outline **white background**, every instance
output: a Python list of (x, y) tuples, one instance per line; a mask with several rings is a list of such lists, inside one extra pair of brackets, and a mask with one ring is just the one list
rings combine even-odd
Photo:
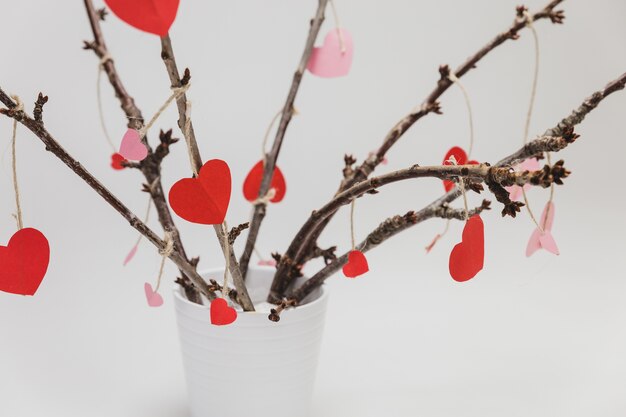
[[(332, 295), (313, 408), (313, 416), (622, 416), (626, 414), (626, 283), (624, 279), (624, 175), (621, 163), (626, 152), (625, 93), (610, 96), (578, 129), (581, 140), (561, 154), (574, 174), (557, 191), (554, 233), (562, 253), (559, 257), (542, 252), (527, 260), (523, 251), (533, 226), (528, 216), (501, 219), (498, 204), (486, 216), (486, 266), (475, 280), (458, 285), (447, 274), (447, 256), (460, 237), (461, 223), (454, 223), (447, 237), (426, 257), (424, 247), (444, 225), (443, 221), (431, 221), (407, 231), (368, 254), (372, 272), (354, 281), (335, 276), (328, 280)], [(160, 310), (146, 307), (142, 283), (155, 280), (160, 257), (145, 243), (130, 266), (120, 264), (137, 236), (120, 217), (24, 129), (19, 130), (19, 162), (26, 224), (43, 230), (53, 246), (49, 272), (34, 298), (0, 293), (0, 417), (65, 416), (187, 416), (185, 390), (171, 299)], [(328, 80), (306, 74), (295, 105), (301, 113), (290, 125), (279, 163), (290, 185), (285, 202), (270, 208), (258, 248), (265, 254), (283, 250), (310, 211), (326, 202), (339, 184), (343, 153), (354, 153), (360, 160), (377, 147), (391, 126), (424, 98), (437, 81), (439, 63), (458, 64), (512, 22), (516, 1), (378, 1), (336, 0), (342, 22), (355, 39), (354, 63), (349, 77)], [(193, 69), (193, 118), (203, 157), (227, 159), (233, 172), (234, 191), (228, 218), (232, 225), (245, 221), (250, 209), (238, 189), (247, 171), (260, 157), (260, 141), (271, 118), (282, 107), (316, 4), (315, 0), (183, 1), (171, 33), (180, 66)], [(0, 86), (31, 104), (40, 90), (51, 97), (45, 111), (46, 125), (58, 140), (138, 214), (146, 205), (138, 171), (113, 172), (108, 165), (109, 150), (98, 125), (95, 95), (97, 58), (81, 49), (81, 41), (92, 39), (81, 1), (1, 0), (2, 40), (0, 47)], [(531, 132), (535, 135), (554, 125), (585, 97), (626, 70), (624, 49), (626, 4), (621, 0), (565, 1), (566, 25), (537, 22), (542, 54), (538, 96)], [(463, 79), (474, 104), (477, 159), (493, 162), (519, 148), (532, 74), (532, 38), (526, 29), (519, 40), (501, 45)], [(103, 29), (122, 78), (147, 118), (169, 95), (169, 82), (161, 62), (158, 38), (136, 31), (110, 16)], [(449, 147), (468, 144), (467, 116), (460, 90), (452, 87), (441, 99), (444, 116), (430, 115), (414, 126), (389, 153), (390, 164), (379, 168), (380, 173), (414, 164), (438, 164)], [(423, 180), (393, 185), (357, 204), (357, 236), (362, 237), (386, 217), (421, 207), (443, 192), (439, 180)], [(8, 147), (11, 122), (0, 117), (0, 243), (5, 244), (15, 230)], [(220, 264), (212, 229), (178, 222), (189, 253), (201, 255), (201, 268)], [(165, 187), (189, 173), (186, 151), (178, 144), (164, 163)], [(349, 250), (348, 212), (342, 210), (320, 242)], [(109, 86), (102, 85), (107, 123), (116, 139), (124, 133), (124, 119)], [(535, 189), (529, 194), (536, 211), (540, 212), (548, 191)], [(176, 113), (172, 107), (156, 127), (175, 127)], [(175, 268), (168, 264), (165, 289), (175, 276)], [(545, 1), (531, 0), (531, 11), (543, 6)], [(333, 27), (330, 13), (321, 36)]]

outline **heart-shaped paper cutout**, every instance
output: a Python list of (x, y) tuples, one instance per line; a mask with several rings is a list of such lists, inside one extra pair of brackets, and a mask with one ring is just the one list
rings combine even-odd
[[(263, 176), (264, 164), (262, 160), (261, 160), (251, 169), (246, 178), (243, 185), (243, 190), (244, 196), (248, 201), (252, 202), (257, 199)], [(277, 203), (283, 200), (286, 192), (286, 184), (284, 176), (278, 166), (276, 166), (274, 172), (271, 182), (270, 187), (275, 190), (275, 195), (270, 201), (273, 203)]]
[[(517, 165), (514, 169), (519, 172), (528, 171), (534, 171), (540, 169), (539, 161), (535, 158), (530, 158)], [(510, 199), (514, 201), (519, 201), (522, 196), (522, 187), (516, 185), (508, 187), (504, 187), (509, 193)], [(523, 187), (523, 191), (527, 191), (532, 186), (529, 184), (525, 184)]]
[(118, 153), (114, 153), (111, 157), (111, 167), (115, 170), (122, 170), (126, 168), (122, 164), (122, 162), (128, 161), (122, 155)]
[(342, 270), (344, 275), (349, 278), (353, 278), (364, 274), (369, 271), (369, 268), (367, 260), (365, 256), (362, 252), (357, 250), (354, 250), (348, 253), (348, 262), (343, 266)]
[(123, 266), (125, 266), (133, 259), (136, 254), (138, 250), (139, 244), (139, 242), (137, 242), (131, 249), (126, 256), (123, 262)]
[(146, 282), (144, 285), (145, 294), (146, 296), (147, 302), (150, 307), (159, 307), (164, 304), (163, 303), (163, 299), (161, 295), (157, 292), (154, 291), (151, 285), (151, 284)]
[(145, 144), (141, 141), (141, 137), (139, 131), (129, 128), (124, 135), (121, 142), (119, 150), (119, 154), (124, 158), (128, 160), (141, 161), (146, 158), (148, 154), (148, 150)]
[[(446, 154), (443, 160), (443, 165), (448, 165), (451, 163), (449, 161), (452, 156), (454, 156), (457, 165), (463, 165), (467, 164), (472, 165), (476, 165), (480, 162), (473, 160), (468, 161), (468, 157), (466, 152), (461, 147), (455, 146), (450, 149)], [(447, 180), (443, 180), (444, 190), (448, 192), (455, 188), (455, 182)]]
[(162, 37), (168, 34), (170, 28), (176, 17), (179, 4), (179, 0), (105, 0), (105, 2), (112, 12), (125, 22), (136, 28)]
[(43, 279), (48, 268), (50, 251), (48, 240), (41, 232), (33, 228), (24, 228), (15, 233), (11, 238), (6, 246), (0, 246), (0, 291), (16, 294), (27, 295), (34, 295)]
[[(345, 76), (349, 73), (353, 57), (353, 42), (350, 33), (344, 29), (333, 29), (326, 35), (324, 43), (321, 47), (315, 47), (312, 52), (309, 60), (307, 64), (307, 68), (311, 73), (320, 77), (328, 78)], [(339, 32), (341, 32), (341, 39), (343, 39), (345, 49), (342, 51)]]
[(189, 222), (203, 224), (220, 224), (224, 221), (230, 200), (231, 190), (231, 176), (229, 167), (224, 160), (214, 159), (205, 163), (202, 167), (197, 178), (189, 178), (181, 179), (172, 186), (169, 193), (169, 203), (176, 214)]
[(535, 253), (538, 250), (543, 248), (547, 251), (556, 255), (559, 255), (560, 253), (555, 240), (551, 232), (554, 219), (555, 207), (553, 202), (548, 202), (544, 208), (541, 219), (541, 225), (543, 228), (543, 233), (539, 228), (535, 228), (528, 242), (526, 252), (526, 256), (529, 257)]
[(462, 241), (455, 246), (450, 254), (449, 265), (450, 274), (455, 281), (462, 282), (467, 281), (475, 276), (484, 267), (484, 225), (482, 220), (479, 215), (473, 215), (466, 223), (462, 235)]
[(236, 320), (237, 316), (236, 310), (228, 305), (227, 301), (223, 298), (216, 298), (211, 302), (210, 309), (210, 313), (211, 323), (214, 325), (227, 325), (232, 323)]

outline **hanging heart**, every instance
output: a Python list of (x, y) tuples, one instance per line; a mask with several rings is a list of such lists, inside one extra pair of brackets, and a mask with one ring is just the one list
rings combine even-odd
[[(516, 165), (515, 169), (520, 172), (527, 171), (535, 171), (541, 168), (539, 162), (536, 158), (530, 158)], [(515, 185), (514, 186), (506, 187), (505, 188), (509, 193), (510, 199), (514, 201), (519, 201), (522, 196), (522, 187)], [(523, 190), (526, 191), (531, 188), (531, 184), (526, 184), (523, 186)]]
[(365, 256), (360, 250), (354, 250), (348, 253), (348, 262), (343, 266), (342, 270), (344, 275), (349, 278), (354, 278), (358, 276), (362, 275), (369, 271), (369, 268), (367, 260)]
[(122, 155), (118, 153), (114, 153), (111, 157), (111, 167), (115, 170), (122, 170), (126, 168), (122, 165), (122, 162), (128, 161)]
[(214, 159), (205, 163), (202, 167), (197, 178), (189, 178), (181, 179), (172, 186), (169, 193), (169, 203), (176, 214), (189, 222), (203, 224), (220, 224), (224, 221), (230, 200), (231, 190), (231, 176), (229, 167), (224, 160)]
[(231, 307), (229, 307), (227, 301), (223, 298), (216, 298), (211, 302), (210, 309), (210, 317), (212, 325), (227, 325), (233, 323), (237, 317), (237, 313), (235, 309)]
[[(253, 167), (246, 177), (243, 186), (243, 190), (244, 196), (248, 201), (253, 202), (257, 199), (263, 175), (264, 165), (263, 161), (261, 160)], [(277, 203), (283, 200), (286, 192), (286, 181), (281, 171), (278, 166), (276, 166), (274, 172), (271, 182), (270, 187), (275, 190), (275, 195), (270, 201), (273, 203)]]
[(534, 254), (538, 249), (543, 249), (558, 256), (560, 253), (555, 240), (551, 232), (555, 213), (555, 207), (553, 202), (548, 202), (543, 211), (541, 219), (541, 224), (543, 228), (543, 233), (539, 228), (535, 228), (529, 240), (526, 251), (526, 256), (529, 257)]
[(484, 267), (484, 225), (482, 220), (479, 215), (473, 215), (466, 223), (462, 235), (462, 241), (455, 246), (450, 254), (449, 263), (449, 271), (453, 279), (459, 282), (464, 282), (474, 277)]
[(6, 246), (0, 246), (0, 291), (16, 294), (27, 295), (34, 295), (43, 279), (47, 271), (49, 260), (50, 250), (48, 241), (44, 235), (39, 231), (33, 228), (23, 228), (13, 235)]
[[(353, 57), (353, 42), (350, 33), (344, 29), (333, 29), (326, 35), (324, 43), (321, 47), (314, 47), (307, 65), (307, 68), (311, 73), (320, 77), (329, 78), (345, 76), (349, 73)], [(342, 52), (342, 39), (343, 41), (344, 50)]]
[[(457, 165), (463, 165), (468, 164), (475, 165), (479, 164), (477, 161), (473, 160), (468, 161), (468, 157), (466, 152), (461, 147), (455, 146), (450, 149), (446, 154), (443, 160), (443, 165), (448, 165), (451, 163), (449, 161), (451, 157), (454, 157)], [(443, 180), (444, 190), (448, 192), (455, 188), (455, 182), (447, 180)]]
[(151, 307), (159, 307), (163, 305), (163, 299), (161, 295), (157, 292), (153, 290), (151, 284), (146, 282), (144, 285), (144, 289), (148, 305)]
[(162, 37), (167, 35), (169, 30), (175, 19), (179, 4), (179, 0), (104, 0), (107, 5), (115, 15), (128, 24), (136, 28)]
[(128, 160), (141, 161), (146, 158), (148, 154), (148, 150), (145, 144), (141, 141), (141, 137), (139, 131), (129, 128), (124, 135), (121, 142), (119, 150), (119, 155)]

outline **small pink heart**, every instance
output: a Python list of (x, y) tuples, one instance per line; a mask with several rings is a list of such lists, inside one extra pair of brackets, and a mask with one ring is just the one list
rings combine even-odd
[(555, 240), (551, 232), (555, 211), (554, 203), (548, 202), (546, 205), (542, 214), (541, 223), (540, 223), (543, 229), (543, 233), (539, 228), (535, 228), (529, 240), (526, 251), (526, 256), (529, 257), (534, 254), (538, 249), (543, 249), (558, 256), (560, 253)]
[(126, 256), (123, 263), (123, 266), (125, 266), (133, 259), (136, 254), (138, 249), (139, 243), (135, 244)]
[[(515, 166), (515, 170), (519, 172), (527, 171), (534, 171), (540, 169), (540, 164), (536, 158), (530, 158)], [(515, 185), (514, 186), (506, 187), (505, 188), (509, 193), (510, 199), (514, 201), (519, 201), (522, 196), (522, 187)], [(523, 190), (526, 191), (531, 188), (531, 184), (526, 184), (523, 186)]]
[(119, 150), (119, 154), (128, 160), (141, 161), (146, 158), (148, 154), (148, 150), (144, 143), (142, 143), (141, 138), (139, 131), (129, 128), (124, 135), (121, 142)]
[(150, 283), (145, 283), (144, 286), (146, 298), (149, 306), (152, 307), (160, 307), (163, 303), (163, 299), (161, 295), (153, 290), (152, 287)]
[[(315, 47), (307, 64), (307, 68), (311, 73), (320, 77), (329, 78), (345, 76), (349, 73), (353, 57), (353, 44), (351, 35), (346, 29), (332, 29), (326, 36), (324, 43), (321, 47)], [(342, 49), (341, 40), (343, 40), (344, 51)]]

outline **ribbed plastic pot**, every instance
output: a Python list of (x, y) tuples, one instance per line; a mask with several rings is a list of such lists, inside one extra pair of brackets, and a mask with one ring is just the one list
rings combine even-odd
[[(320, 289), (310, 295), (300, 307), (283, 311), (279, 323), (268, 320), (268, 310), (250, 313), (239, 312), (236, 322), (226, 326), (215, 326), (210, 323), (209, 306), (202, 306), (188, 301), (179, 287), (174, 288), (174, 297), (183, 361), (187, 382), (191, 417), (306, 417), (309, 413), (322, 337), (328, 296), (324, 289)], [(255, 305), (264, 302), (274, 273), (275, 268), (250, 268), (246, 282), (251, 297)], [(202, 272), (203, 277), (219, 280), (223, 273), (223, 268)]]

